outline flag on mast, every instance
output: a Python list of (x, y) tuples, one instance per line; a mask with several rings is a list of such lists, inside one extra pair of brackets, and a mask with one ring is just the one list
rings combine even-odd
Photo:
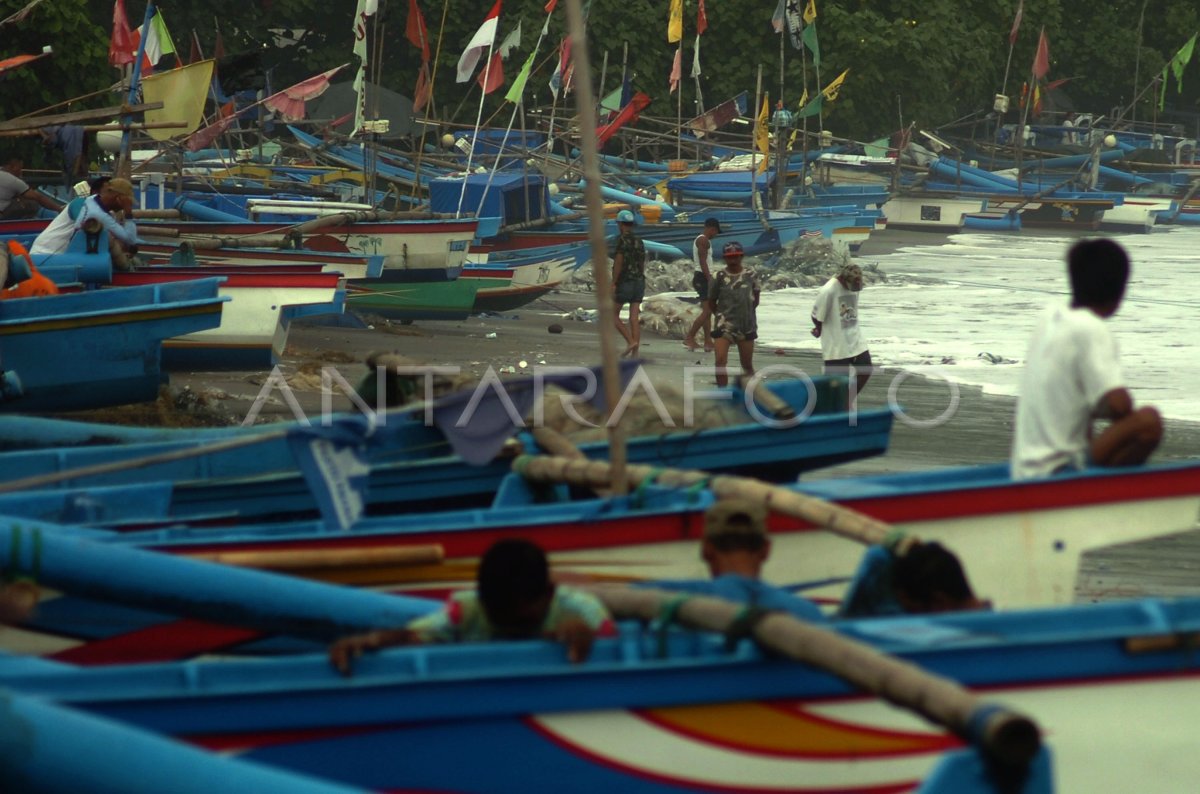
[(754, 130), (755, 143), (758, 150), (762, 155), (763, 159), (757, 170), (760, 175), (767, 169), (769, 157), (769, 134), (768, 127), (769, 99), (768, 94), (764, 93), (762, 108), (755, 121)]
[(786, 13), (786, 4), (787, 0), (779, 0), (775, 10), (772, 16), (771, 23), (773, 28), (776, 33), (782, 33), (785, 27)]
[(683, 32), (683, 0), (671, 0), (669, 15), (668, 30), (667, 39), (669, 43), (674, 43), (682, 40)]
[(705, 0), (699, 0), (697, 15), (697, 36), (701, 35), (707, 30), (708, 24), (705, 5)]
[(422, 51), (422, 61), (428, 61), (431, 56), (427, 29), (424, 17), (418, 5), (418, 0), (409, 0), (409, 5), (405, 33), (407, 40)]
[(358, 0), (357, 6), (353, 21), (352, 32), (354, 37), (353, 52), (359, 60), (353, 84), (356, 100), (353, 134), (357, 134), (364, 127), (365, 109), (366, 66), (368, 57), (367, 40), (367, 18), (374, 13), (372, 0)]
[(674, 93), (678, 89), (681, 78), (681, 61), (682, 49), (677, 47), (674, 58), (672, 69), (669, 77), (670, 93)]
[[(156, 8), (150, 21), (144, 48), (142, 67), (144, 75), (152, 72), (154, 67), (165, 55), (176, 53), (175, 47), (168, 31), (160, 9)], [(131, 41), (133, 53), (136, 53), (145, 25), (138, 27), (133, 33)]]
[(486, 18), (469, 42), (458, 62), (456, 81), (460, 83), (469, 81), (484, 51), (494, 44), (501, 7), (502, 0), (497, 0)]
[(809, 0), (803, 14), (803, 19), (806, 24), (812, 24), (817, 19), (817, 12), (815, 0)]
[(118, 67), (133, 63), (135, 57), (136, 45), (132, 37), (132, 32), (128, 22), (123, 0), (115, 0), (113, 11), (113, 20), (108, 57), (111, 66)]
[(1049, 62), (1048, 43), (1043, 26), (1040, 33), (1039, 39), (1032, 68), (1032, 72), (1035, 78), (1041, 79), (1045, 76), (1049, 68)]
[(826, 100), (831, 101), (836, 100), (841, 86), (849, 72), (849, 67), (836, 78), (832, 81), (823, 89), (822, 94)]
[(1018, 6), (1010, 32), (1009, 38), (1010, 46), (1015, 46), (1018, 36), (1019, 30), (1023, 15), (1023, 0), (1019, 0)]

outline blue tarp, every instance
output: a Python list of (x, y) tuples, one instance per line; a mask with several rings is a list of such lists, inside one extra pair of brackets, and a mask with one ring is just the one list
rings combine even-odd
[[(489, 174), (473, 174), (465, 177), (465, 194), (461, 203), (461, 210), (467, 214), (475, 214), (477, 210), (480, 217), (500, 217), (502, 226), (539, 219), (548, 214), (549, 194), (544, 176), (537, 174), (517, 174), (497, 172), (489, 183)], [(460, 177), (442, 177), (430, 181), (430, 207), (433, 212), (457, 212), (460, 208), (460, 194), (464, 188), (464, 179)]]

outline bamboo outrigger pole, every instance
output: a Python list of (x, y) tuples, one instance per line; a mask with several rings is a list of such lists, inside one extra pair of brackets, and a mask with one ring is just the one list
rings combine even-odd
[(580, 144), (586, 180), (585, 195), (589, 218), (589, 230), (600, 330), (600, 344), (610, 450), (612, 490), (619, 495), (627, 492), (625, 439), (619, 424), (611, 421), (612, 413), (620, 399), (619, 369), (611, 332), (617, 308), (611, 297), (612, 289), (604, 230), (603, 203), (596, 131), (596, 118), (583, 13), (579, 0), (567, 0), (566, 6), (569, 31), (572, 41), (571, 57), (577, 72), (576, 93), (580, 130)]

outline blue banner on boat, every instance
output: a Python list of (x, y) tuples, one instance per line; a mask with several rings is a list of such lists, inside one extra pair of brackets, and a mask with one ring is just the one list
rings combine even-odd
[(370, 471), (364, 452), (365, 443), (374, 426), (365, 417), (360, 421), (346, 418), (330, 426), (314, 427), (298, 427), (289, 433), (288, 442), (299, 467), (317, 503), (323, 519), (328, 526), (340, 529), (347, 529), (359, 520), (364, 511)]

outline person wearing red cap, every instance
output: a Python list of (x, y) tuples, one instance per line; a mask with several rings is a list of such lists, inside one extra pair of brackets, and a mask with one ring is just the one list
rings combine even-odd
[(736, 344), (743, 373), (747, 376), (753, 375), (753, 349), (757, 334), (756, 308), (759, 303), (761, 289), (756, 274), (742, 265), (744, 251), (741, 244), (735, 241), (726, 244), (722, 250), (726, 268), (716, 274), (710, 286), (706, 307), (713, 317), (712, 337), (714, 342), (717, 386), (724, 386), (728, 384), (727, 365), (730, 346)]

